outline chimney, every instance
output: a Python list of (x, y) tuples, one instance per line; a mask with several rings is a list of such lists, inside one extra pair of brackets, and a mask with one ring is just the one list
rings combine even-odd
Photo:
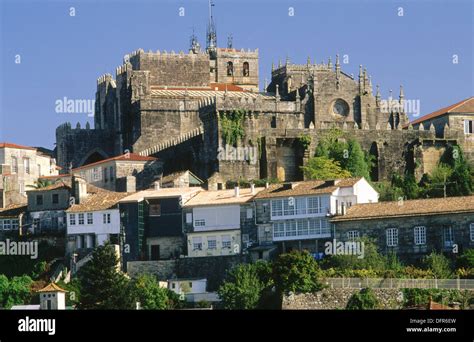
[(84, 201), (87, 196), (87, 182), (83, 179), (78, 177), (74, 177), (74, 192), (76, 204), (80, 204)]
[(255, 193), (255, 184), (253, 183), (250, 184), (251, 190), (251, 194), (254, 195)]
[(234, 189), (234, 193), (235, 197), (240, 197), (240, 189), (237, 185)]
[(154, 182), (154, 190), (159, 190), (160, 188), (160, 181), (158, 180)]
[(268, 189), (269, 187), (269, 182), (266, 182), (265, 184), (265, 188)]

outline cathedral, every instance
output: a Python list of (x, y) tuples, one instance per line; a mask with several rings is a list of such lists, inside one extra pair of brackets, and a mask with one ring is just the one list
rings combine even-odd
[[(205, 49), (201, 47), (195, 35), (191, 36), (189, 52), (137, 50), (123, 57), (123, 65), (117, 66), (115, 76), (106, 74), (98, 78), (95, 104), (94, 127), (72, 127), (70, 123), (65, 123), (56, 128), (57, 162), (67, 174), (71, 169), (129, 152), (158, 158), (163, 162), (165, 175), (188, 169), (202, 179), (211, 179), (219, 184), (236, 180), (277, 179), (281, 181), (303, 180), (301, 168), (314, 153), (319, 139), (329, 130), (338, 128), (346, 139), (356, 139), (366, 151), (373, 155), (375, 162), (370, 174), (373, 181), (388, 179), (392, 173), (402, 173), (423, 164), (429, 153), (438, 155), (447, 143), (458, 138), (454, 131), (439, 137), (433, 126), (414, 129), (405, 112), (403, 87), (395, 99), (390, 96), (388, 100), (393, 106), (384, 107), (378, 85), (375, 90), (366, 68), (360, 66), (358, 76), (349, 75), (342, 70), (339, 58), (322, 63), (312, 62), (308, 57), (307, 64), (292, 64), (289, 59), (272, 67), (270, 83), (259, 91), (259, 50), (234, 49), (230, 40), (225, 48), (217, 47), (217, 37), (211, 16)], [(256, 151), (253, 158), (237, 158), (221, 151), (226, 148)]]

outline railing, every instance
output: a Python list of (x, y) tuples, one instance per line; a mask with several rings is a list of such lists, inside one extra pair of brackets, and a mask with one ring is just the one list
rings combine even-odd
[(425, 288), (448, 289), (456, 289), (460, 290), (465, 289), (469, 289), (474, 290), (474, 279), (411, 279), (389, 278), (326, 278), (321, 282), (331, 288), (390, 288), (396, 289), (399, 288)]

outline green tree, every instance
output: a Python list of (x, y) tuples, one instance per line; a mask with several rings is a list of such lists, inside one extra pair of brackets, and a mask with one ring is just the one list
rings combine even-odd
[(452, 277), (451, 263), (443, 254), (439, 254), (433, 251), (431, 254), (423, 258), (423, 264), (426, 269), (431, 270), (436, 277), (440, 279), (446, 279)]
[(134, 282), (134, 286), (135, 296), (140, 303), (142, 309), (158, 309), (156, 310), (171, 309), (174, 303), (170, 303), (170, 293), (171, 291), (166, 288), (160, 287), (158, 282), (154, 276), (145, 274), (137, 278)]
[(472, 185), (471, 170), (469, 165), (460, 146), (448, 145), (448, 146), (443, 154), (440, 159), (440, 163), (446, 164), (450, 166), (453, 170), (451, 175), (449, 178), (449, 182), (447, 185), (447, 191), (449, 196), (454, 196), (467, 195), (471, 194), (472, 190)]
[(241, 264), (232, 269), (228, 274), (227, 278), (219, 288), (218, 291), (219, 296), (225, 309), (255, 309), (257, 308), (264, 285), (259, 278), (257, 267), (253, 264)]
[(308, 160), (307, 166), (302, 166), (301, 168), (306, 177), (310, 179), (325, 180), (343, 178), (349, 178), (351, 175), (349, 171), (343, 170), (338, 162), (333, 160), (326, 157), (314, 157)]
[(377, 309), (379, 306), (379, 302), (375, 294), (371, 288), (364, 288), (359, 292), (352, 295), (347, 304), (346, 309), (351, 310), (364, 310)]
[(318, 280), (320, 272), (320, 269), (318, 264), (310, 253), (306, 251), (301, 252), (297, 251), (293, 251), (289, 253), (279, 255), (273, 264), (273, 277), (276, 289), (279, 294), (288, 294), (289, 292), (300, 293), (304, 293), (313, 292), (321, 289), (321, 285)]
[(4, 292), (0, 295), (2, 298), (2, 302), (0, 306), (9, 309), (14, 305), (26, 304), (29, 303), (32, 297), (31, 288), (33, 281), (29, 276), (24, 275), (24, 276), (13, 277), (9, 282), (4, 276), (0, 276), (0, 292)]
[(368, 162), (367, 157), (360, 145), (356, 140), (352, 139), (348, 141), (348, 156), (347, 160), (346, 169), (350, 172), (353, 177), (363, 177), (370, 181), (370, 166)]
[(458, 268), (464, 268), (468, 269), (470, 268), (474, 268), (474, 249), (470, 248), (469, 248), (458, 258), (456, 263)]
[(115, 250), (111, 244), (97, 247), (93, 252), (91, 260), (79, 270), (78, 274), (81, 286), (81, 296), (79, 306), (82, 309), (134, 309), (135, 305), (130, 282), (122, 272), (117, 269), (118, 259)]
[(427, 180), (425, 186), (425, 190), (426, 194), (430, 197), (444, 197), (444, 186), (448, 187), (448, 183), (453, 173), (452, 167), (447, 164), (439, 163), (433, 170), (430, 175), (428, 175)]

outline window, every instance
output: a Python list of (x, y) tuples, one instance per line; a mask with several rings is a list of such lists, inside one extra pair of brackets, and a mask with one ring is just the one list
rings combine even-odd
[(149, 215), (152, 216), (161, 216), (161, 204), (159, 203), (150, 203), (149, 206)]
[(251, 219), (253, 216), (253, 209), (247, 209), (246, 212), (246, 217), (247, 219)]
[(425, 245), (426, 243), (426, 228), (423, 226), (416, 226), (418, 227), (414, 227), (414, 241), (415, 245)]
[(103, 214), (103, 223), (106, 224), (110, 224), (111, 222), (111, 215), (110, 213), (107, 213)]
[(13, 156), (11, 157), (12, 169), (12, 173), (17, 173), (18, 171), (18, 161), (17, 157)]
[(223, 235), (222, 238), (222, 248), (231, 248), (231, 239), (230, 235)]
[(84, 213), (79, 213), (78, 216), (78, 224), (80, 225), (84, 225)]
[(284, 212), (282, 213), (286, 216), (295, 214), (295, 199), (293, 198), (283, 199)]
[(295, 220), (291, 220), (286, 222), (286, 236), (296, 236), (297, 234), (297, 225)]
[(272, 200), (271, 203), (271, 216), (283, 216), (283, 207), (282, 200)]
[(87, 213), (87, 224), (93, 224), (93, 213)]
[(70, 214), (69, 218), (70, 222), (69, 220), (70, 225), (75, 225), (76, 223), (76, 215), (74, 214)]
[(11, 221), (10, 219), (7, 219), (3, 220), (3, 229), (6, 230), (10, 230), (11, 228)]
[(307, 199), (303, 197), (300, 197), (296, 198), (296, 215), (302, 215), (306, 214), (307, 210)]
[(234, 72), (233, 68), (233, 64), (230, 60), (228, 63), (227, 61), (227, 76), (233, 76), (233, 72)]
[(11, 222), (11, 228), (14, 230), (18, 230), (19, 226), (19, 220), (17, 219), (12, 219)]
[(104, 182), (107, 183), (108, 181), (108, 171), (107, 167), (105, 167), (103, 168), (104, 178)]
[(472, 134), (474, 132), (473, 125), (473, 121), (471, 120), (465, 120), (464, 123), (464, 133), (467, 134)]
[(190, 282), (188, 284), (190, 289), (192, 289), (192, 284), (194, 283)]
[(398, 229), (396, 228), (390, 228), (386, 230), (386, 242), (388, 247), (393, 247), (398, 245)]
[(186, 222), (187, 224), (191, 224), (192, 222), (192, 213), (186, 213)]
[(471, 223), (470, 226), (470, 237), (471, 241), (474, 241), (474, 223)]
[(443, 231), (444, 243), (445, 247), (452, 247), (454, 243), (454, 239), (452, 227), (445, 227)]
[(210, 236), (206, 239), (208, 239), (208, 249), (215, 249), (217, 248), (217, 244), (216, 237), (214, 236)]
[(309, 197), (308, 199), (307, 197), (308, 203), (308, 211), (307, 209), (308, 214), (315, 213), (321, 213), (321, 202), (319, 197)]
[(24, 170), (25, 173), (29, 174), (30, 172), (30, 159), (28, 158), (23, 158)]
[(205, 226), (205, 219), (198, 219), (194, 221), (194, 226), (197, 227)]
[(100, 170), (97, 166), (96, 168), (93, 168), (92, 173), (92, 177), (93, 181), (98, 181), (100, 178)]
[(59, 194), (52, 194), (52, 203), (54, 204), (58, 204), (59, 202)]
[(243, 76), (245, 77), (249, 77), (249, 64), (248, 62), (244, 62), (243, 65)]
[(359, 231), (357, 230), (352, 230), (347, 232), (347, 239), (350, 241), (354, 241), (359, 238)]
[(113, 181), (114, 177), (114, 170), (112, 166), (111, 165), (109, 169), (110, 177), (110, 181)]
[(200, 237), (194, 237), (192, 238), (193, 244), (193, 250), (202, 250), (202, 238)]
[(285, 232), (285, 227), (283, 222), (277, 222), (279, 223), (274, 223), (273, 226), (274, 237), (283, 237)]
[(39, 164), (37, 164), (38, 174), (40, 176), (42, 176), (41, 167), (41, 165)]
[(298, 220), (297, 223), (297, 227), (298, 235), (308, 235), (308, 220)]
[(43, 205), (43, 195), (37, 195), (36, 198), (36, 205), (40, 206)]

